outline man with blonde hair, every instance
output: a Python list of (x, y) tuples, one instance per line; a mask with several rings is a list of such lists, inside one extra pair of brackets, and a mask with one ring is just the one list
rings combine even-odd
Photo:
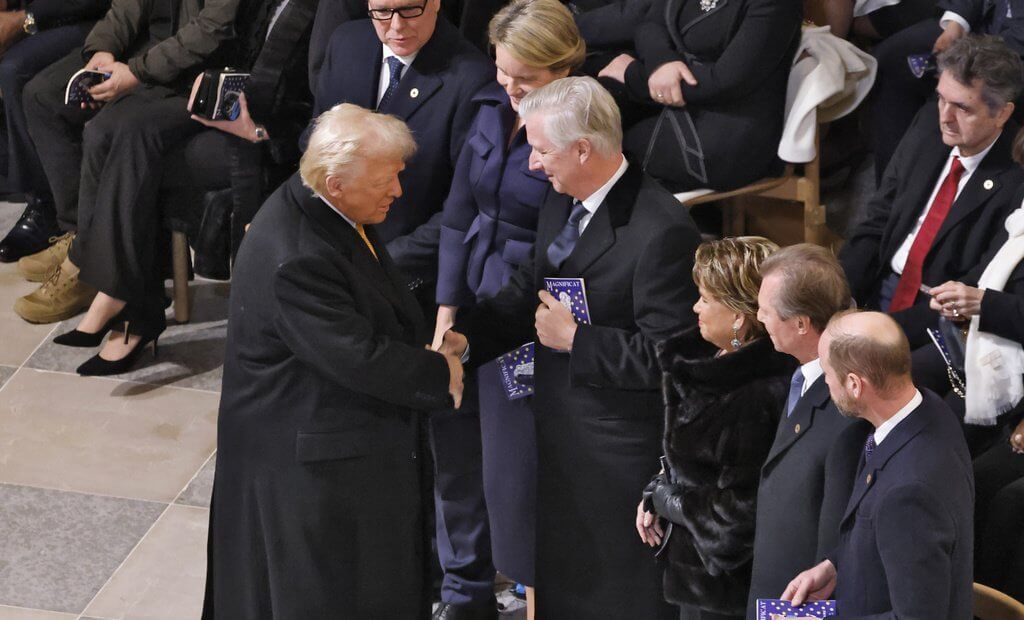
[(460, 404), (463, 373), (459, 359), (427, 350), (431, 330), (376, 231), (402, 190), (397, 177), (416, 147), (410, 131), (401, 120), (344, 103), (319, 116), (297, 175), (280, 187), (264, 204), (241, 245), (233, 277), (218, 433), (218, 457), (211, 514), (205, 619), (268, 618), (428, 618), (430, 592), (424, 581), (427, 554), (421, 483), (421, 414)]
[[(654, 343), (696, 322), (691, 309), (697, 295), (690, 273), (699, 235), (689, 215), (669, 193), (622, 156), (620, 114), (610, 95), (592, 77), (560, 79), (528, 94), (519, 105), (531, 150), (530, 169), (545, 173), (556, 190), (541, 208), (534, 254), (499, 293), (457, 320), (454, 330), (445, 334), (446, 350), (461, 354), (469, 341), (471, 362), (485, 362), (528, 341), (535, 341), (535, 408), (538, 450), (536, 556), (537, 616), (543, 618), (661, 619), (679, 616), (663, 599), (660, 569), (632, 533), (636, 502), (643, 487), (658, 470), (662, 431), (661, 375)], [(545, 290), (545, 277), (583, 279), (592, 323), (578, 325), (572, 314)]]
[(972, 617), (973, 519), (974, 481), (969, 453), (957, 418), (939, 397), (927, 390), (923, 394), (912, 384), (910, 346), (899, 325), (891, 317), (875, 312), (847, 312), (832, 318), (819, 343), (821, 362), (833, 400), (843, 414), (868, 421), (874, 429), (865, 444), (849, 502), (841, 522), (839, 544), (818, 565), (797, 575), (782, 595), (795, 604), (828, 598), (835, 594), (839, 618), (919, 618), (957, 620)]

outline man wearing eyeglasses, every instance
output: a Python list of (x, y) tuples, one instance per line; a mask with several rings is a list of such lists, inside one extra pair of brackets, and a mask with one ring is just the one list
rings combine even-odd
[[(369, 0), (364, 14), (371, 18), (346, 22), (336, 28), (330, 38), (316, 84), (314, 117), (340, 103), (351, 103), (397, 116), (410, 127), (419, 148), (400, 176), (402, 195), (394, 200), (386, 221), (374, 227), (395, 263), (405, 275), (429, 319), (433, 318), (441, 208), (449, 190), (455, 164), (475, 113), (472, 96), (494, 77), (493, 65), (483, 53), (466, 41), (452, 24), (439, 15), (441, 0)], [(438, 616), (447, 620), (496, 618), (487, 514), (483, 497), (478, 413), (465, 408), (455, 412), (434, 412), (427, 423), (435, 463), (434, 490), (438, 557), (444, 574)]]

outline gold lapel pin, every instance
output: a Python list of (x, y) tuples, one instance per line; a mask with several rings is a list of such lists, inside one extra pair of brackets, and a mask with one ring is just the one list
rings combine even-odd
[(801, 430), (801, 425), (798, 423), (797, 422), (794, 429), (795, 433), (799, 434)]
[(417, 98), (419, 94), (419, 92), (418, 88), (412, 88), (409, 93), (411, 98)]
[(869, 486), (871, 483), (872, 479), (872, 475), (870, 474), (869, 473), (866, 477), (866, 482)]
[(990, 179), (988, 179), (984, 181), (983, 186), (985, 190), (991, 190), (994, 186), (994, 182)]

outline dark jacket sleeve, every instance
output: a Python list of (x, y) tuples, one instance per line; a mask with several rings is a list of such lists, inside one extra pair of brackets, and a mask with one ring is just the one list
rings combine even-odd
[(700, 242), (699, 234), (692, 226), (679, 223), (672, 225), (667, 223), (653, 233), (639, 258), (633, 283), (633, 313), (638, 330), (594, 325), (578, 325), (570, 357), (571, 384), (620, 389), (660, 389), (661, 381), (655, 343), (692, 324), (694, 319), (690, 309), (697, 296), (690, 269), (695, 251)]
[(448, 391), (449, 375), (447, 363), (442, 355), (376, 334), (365, 317), (356, 311), (349, 283), (322, 258), (302, 257), (285, 261), (275, 274), (274, 295), (281, 310), (274, 323), (277, 332), (295, 356), (318, 374), (346, 388), (399, 406), (427, 411), (452, 407)]
[(118, 59), (135, 43), (152, 8), (153, 0), (113, 0), (109, 10), (90, 32), (83, 45), (83, 57), (87, 60), (96, 52), (108, 52)]
[(206, 0), (201, 10), (177, 30), (173, 36), (158, 43), (141, 54), (130, 59), (127, 63), (132, 72), (144, 83), (167, 84), (178, 79), (186, 71), (200, 65), (216, 52), (222, 43), (235, 36), (234, 23), (241, 0)]
[(111, 6), (110, 0), (34, 0), (27, 5), (26, 10), (32, 13), (39, 28), (44, 29), (84, 21), (99, 20)]
[(947, 11), (951, 11), (964, 18), (971, 25), (972, 30), (977, 28), (981, 24), (985, 11), (985, 4), (984, 0), (940, 0), (937, 4), (937, 8), (943, 12)]
[(535, 244), (530, 259), (524, 262), (495, 296), (474, 307), (466, 313), (459, 313), (453, 330), (466, 335), (469, 342), (470, 354), (469, 366), (474, 367), (490, 361), (498, 356), (535, 339), (534, 312), (539, 303), (534, 285), (534, 267), (537, 249)]
[(321, 0), (318, 5), (309, 47), (308, 67), (310, 87), (315, 87), (323, 64), (327, 59), (327, 49), (332, 34), (339, 25), (351, 20), (365, 18), (367, 7), (365, 0)]
[(986, 290), (982, 298), (981, 309), (979, 317), (979, 330), (990, 333), (1019, 343), (1024, 344), (1024, 297), (1015, 293), (992, 290)]
[[(469, 252), (471, 246), (465, 243), (465, 238), (472, 223), (479, 214), (479, 208), (476, 202), (469, 179), (470, 168), (477, 155), (471, 144), (465, 143), (455, 167), (452, 184), (443, 208), (439, 236), (439, 249), (436, 300), (438, 304), (460, 306), (464, 306), (475, 301), (474, 296), (467, 283), (467, 264)], [(479, 114), (473, 128), (480, 122)], [(476, 133), (471, 128), (470, 135)]]

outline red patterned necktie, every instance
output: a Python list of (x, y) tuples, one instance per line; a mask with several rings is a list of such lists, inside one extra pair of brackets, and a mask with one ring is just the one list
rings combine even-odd
[(923, 264), (940, 229), (956, 197), (958, 185), (964, 169), (958, 157), (954, 157), (948, 174), (944, 180), (913, 242), (889, 308), (890, 313), (903, 310), (913, 305), (922, 283), (922, 274)]

